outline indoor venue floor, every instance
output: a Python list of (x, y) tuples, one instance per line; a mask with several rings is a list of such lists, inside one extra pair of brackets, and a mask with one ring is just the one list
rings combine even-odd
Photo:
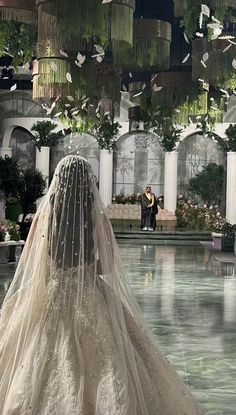
[[(130, 241), (127, 243), (119, 242), (120, 251), (129, 282), (161, 349), (190, 388), (201, 405), (205, 415), (235, 415), (236, 407), (236, 257), (224, 255), (216, 255), (210, 251), (208, 245), (168, 245), (140, 244)], [(14, 274), (15, 264), (0, 265), (0, 302), (1, 304)]]

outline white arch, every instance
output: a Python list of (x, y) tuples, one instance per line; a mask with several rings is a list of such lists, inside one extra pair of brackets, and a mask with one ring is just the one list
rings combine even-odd
[(63, 126), (61, 122), (58, 122), (50, 118), (28, 117), (22, 117), (20, 118), (6, 118), (3, 122), (3, 132), (2, 147), (7, 148), (9, 148), (11, 139), (12, 133), (14, 129), (20, 127), (26, 130), (31, 134), (31, 129), (35, 123), (39, 122), (40, 121), (49, 121), (54, 122), (58, 125), (57, 126), (54, 131), (59, 131), (63, 129)]
[[(201, 129), (197, 127), (197, 124), (191, 124), (188, 126), (182, 131), (179, 142), (177, 145), (177, 151), (181, 142), (182, 142), (190, 136), (203, 132), (202, 131)], [(218, 123), (215, 125), (214, 134), (222, 138), (224, 138), (226, 137), (226, 133), (225, 133), (230, 124), (233, 124), (231, 123)]]

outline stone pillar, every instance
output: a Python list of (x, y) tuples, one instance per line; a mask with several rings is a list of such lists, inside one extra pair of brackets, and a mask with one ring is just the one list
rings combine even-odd
[(228, 152), (227, 155), (227, 174), (226, 195), (226, 220), (231, 224), (236, 224), (236, 152)]
[(103, 203), (106, 208), (112, 201), (112, 196), (113, 174), (113, 151), (106, 150), (101, 148), (100, 153), (99, 178), (99, 191), (102, 203)]
[(47, 186), (48, 188), (49, 180), (49, 172), (50, 154), (50, 147), (46, 146), (42, 146), (40, 152), (37, 148), (36, 151), (36, 169), (40, 170), (43, 175), (45, 176), (47, 182)]
[(165, 154), (165, 158), (164, 181), (164, 208), (173, 213), (175, 213), (177, 201), (177, 171), (178, 157), (178, 153), (177, 151), (173, 151), (171, 152), (166, 152)]
[(4, 158), (5, 156), (12, 157), (12, 148), (8, 147), (0, 147), (0, 156)]

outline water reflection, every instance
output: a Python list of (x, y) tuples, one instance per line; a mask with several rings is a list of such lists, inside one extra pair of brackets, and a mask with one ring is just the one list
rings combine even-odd
[[(129, 280), (138, 301), (156, 337), (160, 347), (164, 352), (183, 378), (188, 382), (195, 395), (202, 404), (204, 415), (235, 415), (236, 397), (236, 329), (235, 325), (236, 315), (236, 257), (212, 253), (207, 246), (165, 246), (155, 245), (148, 248), (140, 245), (134, 246), (120, 245), (124, 265), (127, 271)], [(154, 279), (150, 280), (150, 273), (154, 273)]]
[[(235, 415), (236, 397), (236, 258), (232, 255), (212, 253), (207, 246), (184, 246), (138, 245), (130, 244), (119, 244), (122, 260), (134, 293), (156, 337), (160, 347), (182, 377), (188, 383), (196, 397), (202, 405), (204, 415)], [(0, 304), (8, 289), (15, 269), (15, 265), (0, 265)]]

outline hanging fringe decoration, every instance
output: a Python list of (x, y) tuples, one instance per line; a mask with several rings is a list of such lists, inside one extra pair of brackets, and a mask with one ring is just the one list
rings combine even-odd
[(160, 90), (158, 91), (152, 90), (152, 104), (154, 108), (160, 107), (163, 116), (172, 117), (174, 121), (182, 125), (186, 125), (189, 124), (189, 117), (195, 117), (207, 114), (208, 110), (208, 92), (201, 90), (198, 86), (191, 82), (191, 75), (186, 73), (170, 72), (158, 74), (150, 87), (153, 89), (154, 83)]
[(35, 5), (35, 0), (1, 0), (0, 5), (0, 21), (16, 21), (20, 22), (25, 23), (37, 24), (37, 15)]
[[(214, 87), (219, 88), (234, 89), (236, 86), (236, 79), (235, 68), (231, 65), (235, 57), (235, 52), (234, 45), (227, 50), (225, 50), (229, 44), (227, 40), (219, 39), (210, 42), (205, 38), (203, 39), (197, 39), (193, 41), (192, 60), (192, 77), (193, 81), (197, 81), (200, 78), (207, 82)], [(205, 53), (209, 53), (209, 57), (204, 67), (201, 62), (202, 58)]]
[(207, 5), (207, 6), (213, 10), (214, 10), (216, 15), (220, 13), (220, 11), (224, 9), (229, 7), (234, 8), (236, 7), (235, 0), (208, 0), (204, 1), (202, 0), (174, 0), (174, 4), (175, 16), (179, 17), (183, 17), (186, 11), (193, 7), (201, 8), (202, 3)]
[(135, 71), (159, 71), (168, 69), (170, 64), (171, 25), (168, 23), (163, 21), (150, 19), (134, 20), (134, 44), (132, 48), (120, 50), (114, 47), (113, 54), (114, 62), (122, 64), (123, 68)]
[[(38, 49), (37, 54), (39, 61), (39, 76), (35, 77), (34, 97), (40, 98), (44, 93), (46, 98), (55, 98), (56, 92), (63, 98), (67, 95), (71, 95), (79, 100), (84, 95), (92, 101), (98, 100), (102, 97), (116, 100), (120, 99), (120, 89), (121, 77), (120, 72), (110, 66), (107, 62), (97, 63), (95, 58), (90, 58), (94, 53), (94, 43), (99, 44), (107, 43), (111, 44), (113, 40), (122, 45), (126, 40), (130, 43), (132, 39), (132, 24), (130, 30), (130, 20), (133, 10), (129, 5), (134, 5), (134, 0), (118, 0), (111, 4), (102, 4), (100, 0), (91, 0), (71, 1), (70, 8), (65, 0), (38, 0)], [(86, 56), (85, 62), (79, 68), (75, 63), (78, 51)], [(126, 32), (119, 23), (120, 18), (124, 25), (129, 25)], [(72, 82), (67, 83), (66, 76), (69, 72)], [(67, 24), (66, 32), (61, 29)], [(127, 19), (122, 13), (126, 11)], [(95, 24), (94, 19), (100, 21)], [(98, 39), (104, 39), (99, 43)]]
[(105, 47), (109, 47), (114, 42), (120, 42), (120, 48), (123, 44), (127, 47), (132, 45), (133, 39), (133, 14), (135, 7), (135, 0), (114, 0), (110, 3), (102, 4), (101, 0), (70, 0), (70, 2), (63, 0), (37, 0), (36, 5), (43, 10), (42, 12), (50, 15), (56, 17), (60, 31), (66, 40), (70, 40), (75, 36), (85, 40), (96, 39)]

